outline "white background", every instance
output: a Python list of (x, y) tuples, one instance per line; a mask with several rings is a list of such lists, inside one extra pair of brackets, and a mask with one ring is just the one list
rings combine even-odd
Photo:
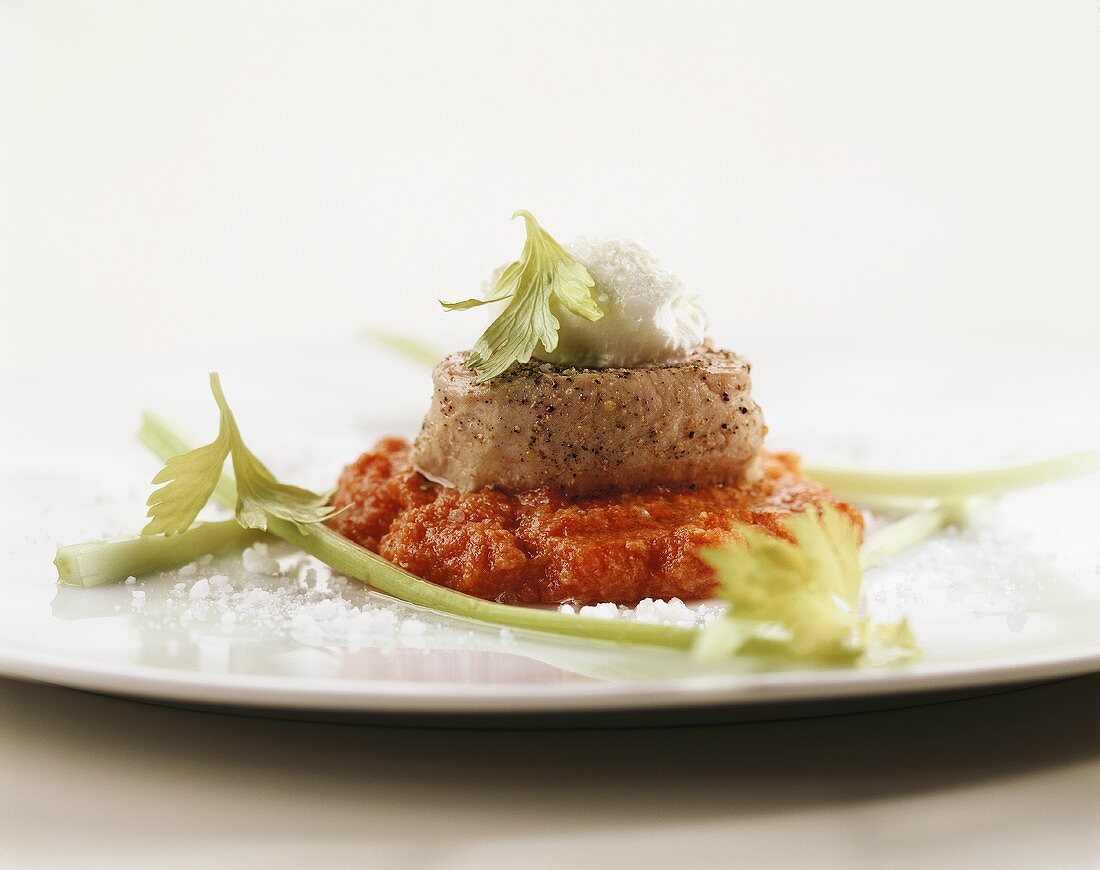
[(133, 349), (201, 355), (202, 347), (284, 337), (315, 341), (372, 325), (423, 333), (450, 347), (471, 341), (477, 315), (443, 314), (434, 299), (470, 296), (493, 266), (517, 254), (523, 232), (508, 216), (524, 206), (564, 240), (580, 233), (638, 236), (703, 296), (713, 315), (715, 337), (752, 355), (776, 336), (824, 335), (839, 341), (1042, 343), (1091, 351), (1100, 310), (1100, 19), (1093, 1), (1049, 3), (621, 3), (588, 1), (544, 3), (5, 3), (0, 6), (0, 294), (0, 363), (74, 362)]

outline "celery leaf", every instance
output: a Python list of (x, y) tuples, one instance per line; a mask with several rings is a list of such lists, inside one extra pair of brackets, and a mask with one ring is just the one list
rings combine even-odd
[(585, 267), (570, 254), (524, 209), (513, 214), (524, 218), (527, 236), (520, 258), (506, 267), (484, 299), (469, 299), (455, 303), (440, 302), (447, 310), (465, 310), (498, 301), (508, 300), (507, 306), (476, 341), (469, 357), (470, 364), (478, 373), (477, 383), (484, 383), (500, 375), (515, 363), (527, 363), (540, 343), (548, 354), (556, 348), (560, 324), (554, 313), (554, 306), (559, 305), (576, 315), (593, 322), (604, 316), (593, 296), (594, 281)]
[(167, 460), (165, 465), (151, 481), (155, 484), (166, 484), (152, 492), (147, 502), (150, 521), (142, 530), (143, 535), (163, 534), (169, 536), (181, 533), (190, 528), (200, 511), (209, 500), (217, 484), (230, 449), (230, 433), (223, 419), (217, 437), (213, 442)]
[(752, 637), (782, 638), (781, 649), (793, 657), (828, 662), (909, 658), (917, 653), (916, 641), (904, 622), (896, 625), (874, 625), (858, 612), (862, 573), (859, 561), (860, 535), (856, 526), (836, 508), (826, 504), (820, 511), (808, 510), (791, 516), (784, 524), (790, 541), (747, 524), (735, 527), (742, 543), (700, 551), (701, 558), (718, 572), (718, 595), (731, 603), (727, 615), (701, 637), (697, 652), (705, 658), (736, 651)]
[(236, 481), (237, 495), (235, 514), (238, 524), (247, 529), (267, 530), (268, 515), (294, 523), (304, 534), (306, 525), (323, 522), (336, 514), (328, 505), (328, 496), (279, 482), (270, 471), (245, 445), (233, 414), (226, 400), (217, 373), (210, 373), (210, 386), (220, 411), (219, 435), (214, 442), (170, 458), (152, 482), (168, 484), (155, 491), (149, 500), (151, 521), (143, 530), (144, 535), (163, 533), (167, 535), (177, 534), (189, 528), (214, 491), (227, 456), (231, 458)]

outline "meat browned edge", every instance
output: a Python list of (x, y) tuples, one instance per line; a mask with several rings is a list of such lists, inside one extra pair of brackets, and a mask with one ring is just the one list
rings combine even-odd
[(681, 363), (635, 368), (583, 369), (557, 367), (535, 361), (512, 369), (487, 384), (478, 384), (464, 352), (450, 355), (435, 368), (433, 401), (413, 450), (416, 467), (428, 477), (464, 492), (487, 488), (517, 493), (546, 486), (577, 497), (661, 486), (736, 484), (750, 476), (766, 430), (760, 409), (751, 397), (750, 363), (733, 352), (705, 347)]

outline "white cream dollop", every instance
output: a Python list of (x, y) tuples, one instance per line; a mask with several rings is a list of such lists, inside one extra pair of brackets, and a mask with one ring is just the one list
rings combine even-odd
[(645, 248), (636, 242), (623, 239), (591, 239), (583, 237), (564, 247), (585, 266), (595, 281), (596, 300), (605, 316), (592, 323), (556, 305), (555, 313), (560, 322), (557, 348), (549, 354), (539, 345), (534, 354), (539, 359), (559, 365), (596, 368), (625, 367), (669, 363), (690, 355), (704, 340), (708, 319), (696, 295), (688, 292), (680, 278), (662, 267), (659, 261)]

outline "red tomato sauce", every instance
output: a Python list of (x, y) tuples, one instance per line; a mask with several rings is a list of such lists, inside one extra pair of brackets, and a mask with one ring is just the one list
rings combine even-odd
[(858, 510), (835, 499), (825, 487), (801, 475), (798, 456), (787, 453), (762, 453), (760, 480), (748, 487), (713, 486), (672, 490), (654, 489), (573, 501), (545, 488), (516, 495), (489, 490), (463, 494), (427, 479), (412, 467), (408, 442), (387, 437), (343, 471), (333, 500), (336, 508), (348, 508), (329, 522), (338, 532), (422, 578), (485, 599), (514, 603), (635, 603), (645, 598), (708, 598), (715, 588), (714, 572), (695, 555), (696, 548), (734, 542), (733, 523), (749, 523), (783, 536), (782, 521), (791, 513), (828, 502), (835, 504), (863, 528)]

